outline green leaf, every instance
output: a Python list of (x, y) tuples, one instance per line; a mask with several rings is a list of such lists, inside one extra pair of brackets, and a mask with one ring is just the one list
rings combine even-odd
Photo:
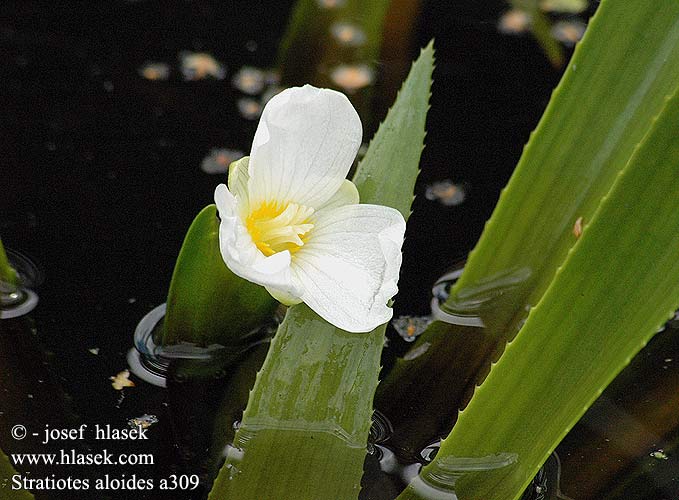
[(317, 500), (325, 492), (331, 492), (339, 499), (357, 498), (372, 412), (371, 402), (376, 385), (384, 330), (380, 328), (368, 334), (354, 334), (342, 331), (325, 322), (303, 304), (290, 309), (274, 340), (256, 382), (234, 442), (236, 449), (232, 451), (213, 488), (210, 499), (237, 498), (241, 500), (270, 498), (280, 500)]
[(33, 500), (34, 496), (25, 489), (13, 490), (12, 481), (12, 477), (17, 473), (7, 457), (1, 449), (0, 452), (0, 500)]
[(240, 343), (242, 338), (271, 318), (277, 304), (264, 288), (249, 282), (235, 275), (226, 266), (219, 251), (219, 224), (215, 205), (209, 205), (199, 213), (189, 228), (176, 263), (168, 295), (166, 315), (161, 344), (167, 345), (188, 342), (203, 346), (214, 344), (230, 345)]
[[(331, 497), (346, 500), (358, 498), (372, 411), (372, 401), (378, 379), (385, 324), (366, 334), (347, 333), (329, 324), (303, 304), (291, 307), (273, 342), (250, 397), (232, 450), (214, 485), (209, 498), (213, 500), (237, 499), (316, 500)], [(408, 217), (415, 180), (417, 176), (433, 68), (433, 48), (430, 44), (414, 65), (394, 105), (377, 134), (354, 179), (363, 202), (392, 206)], [(404, 143), (413, 149), (402, 150)]]
[[(432, 40), (416, 60), (392, 107), (370, 143), (367, 153), (359, 164), (353, 180), (359, 191), (361, 203), (375, 203), (390, 206), (399, 210), (407, 220), (409, 216), (415, 182), (419, 173), (419, 160), (424, 146), (426, 114), (429, 107), (430, 88), (434, 62), (434, 49)], [(404, 192), (411, 193), (407, 198)]]
[[(419, 483), (452, 488), (460, 499), (510, 500), (518, 498), (546, 458), (602, 391), (671, 316), (679, 305), (679, 141), (675, 127), (679, 120), (679, 95), (678, 91), (670, 100), (596, 212), (538, 305), (532, 310), (524, 326), (461, 414), (451, 434), (445, 439), (435, 460), (423, 469)], [(404, 499), (423, 498), (416, 484), (399, 498)], [(459, 468), (471, 460), (475, 461), (475, 472), (465, 473)]]
[[(444, 308), (449, 313), (480, 318), (485, 328), (434, 323), (415, 343), (411, 352), (427, 351), (424, 355), (401, 361), (379, 389), (377, 408), (395, 408), (393, 413), (386, 412), (396, 428), (394, 439), (404, 449), (417, 449), (423, 436), (445, 435), (453, 424), (458, 408), (463, 407), (477, 382), (483, 379), (492, 361), (500, 356), (507, 340), (515, 335), (527, 315), (527, 310), (539, 301), (576, 239), (572, 232), (575, 223), (581, 216), (586, 227), (598, 205), (664, 105), (666, 96), (673, 92), (679, 79), (679, 2), (667, 0), (649, 3), (603, 0), (548, 106), (476, 247), (470, 254), (463, 274)], [(419, 409), (406, 415), (397, 408), (407, 406)], [(471, 351), (470, 355), (463, 357), (457, 354)]]
[(0, 282), (15, 287), (19, 284), (19, 279), (17, 274), (9, 262), (7, 255), (1, 240), (0, 241)]
[(531, 276), (521, 287), (521, 294), (530, 294), (526, 301), (519, 301), (502, 316), (517, 323), (526, 304), (535, 304), (546, 288), (574, 242), (572, 228), (579, 216), (588, 222), (599, 203), (663, 106), (666, 96), (672, 94), (679, 80), (679, 15), (679, 3), (673, 0), (662, 0), (651, 3), (603, 0), (550, 102), (492, 216), (479, 243), (470, 255), (466, 268), (451, 297), (451, 305), (462, 290), (480, 286), (511, 269), (527, 269)]

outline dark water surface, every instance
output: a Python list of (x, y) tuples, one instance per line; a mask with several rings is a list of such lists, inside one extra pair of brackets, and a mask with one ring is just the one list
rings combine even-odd
[[(240, 116), (236, 100), (243, 96), (229, 82), (240, 66), (271, 67), (293, 2), (289, 1), (103, 1), (59, 2), (27, 0), (6, 0), (0, 4), (0, 97), (2, 103), (0, 153), (0, 235), (7, 246), (33, 257), (45, 274), (38, 307), (29, 319), (0, 324), (0, 390), (0, 447), (9, 453), (45, 450), (30, 434), (24, 442), (10, 439), (9, 428), (22, 422), (34, 433), (46, 426), (72, 426), (76, 422), (124, 427), (130, 418), (152, 413), (158, 417), (147, 442), (106, 442), (110, 452), (153, 452), (157, 465), (110, 468), (111, 476), (165, 477), (175, 472), (198, 474), (190, 446), (177, 446), (202, 430), (200, 412), (170, 413), (166, 392), (135, 379), (137, 387), (115, 392), (108, 378), (126, 368), (126, 356), (136, 324), (145, 313), (165, 300), (173, 266), (186, 230), (199, 209), (212, 202), (214, 187), (226, 177), (201, 172), (200, 163), (213, 147), (248, 151), (257, 122)], [(396, 314), (427, 314), (431, 287), (437, 277), (472, 248), (560, 76), (530, 38), (499, 35), (495, 26), (503, 1), (422, 1), (422, 13), (415, 21), (415, 40), (399, 60), (381, 59), (378, 65), (377, 108), (365, 122), (371, 132), (394, 96), (381, 94), (380, 71), (413, 59), (430, 38), (436, 38), (437, 66), (421, 175), (407, 235)], [(647, 456), (646, 449), (671, 438), (671, 429), (644, 430), (651, 436), (623, 452), (605, 416), (625, 406), (615, 398), (598, 403), (591, 419), (561, 446), (564, 476), (571, 478), (563, 491), (576, 498), (592, 498), (582, 484), (610, 482), (615, 475), (602, 465), (602, 477), (582, 477), (579, 459), (589, 463), (612, 454)], [(207, 51), (227, 67), (225, 80), (182, 81), (178, 68), (180, 51)], [(427, 184), (448, 178), (467, 187), (464, 203), (448, 207), (424, 197)], [(199, 498), (199, 493), (107, 491), (96, 499)], [(137, 72), (146, 61), (166, 62), (172, 70), (168, 81), (148, 81)], [(85, 467), (72, 474), (77, 477), (100, 477), (107, 470)], [(395, 334), (386, 361), (408, 347)], [(658, 375), (676, 377), (675, 362), (666, 362)], [(672, 358), (677, 342), (658, 351), (658, 359)], [(667, 467), (671, 461), (652, 457), (649, 467)], [(40, 498), (76, 498), (76, 492), (40, 496)], [(209, 392), (186, 404), (200, 406)], [(79, 443), (99, 450), (98, 443)], [(178, 391), (190, 398), (191, 390)]]

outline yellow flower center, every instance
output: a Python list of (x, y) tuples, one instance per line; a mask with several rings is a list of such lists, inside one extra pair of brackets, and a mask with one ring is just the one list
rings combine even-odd
[(265, 202), (249, 214), (245, 221), (246, 227), (258, 249), (265, 255), (269, 256), (279, 252), (287, 250), (293, 253), (304, 245), (304, 240), (308, 235), (309, 231), (313, 228), (313, 224), (309, 222), (309, 218), (314, 212), (313, 208), (293, 203), (285, 204), (279, 204), (275, 202)]

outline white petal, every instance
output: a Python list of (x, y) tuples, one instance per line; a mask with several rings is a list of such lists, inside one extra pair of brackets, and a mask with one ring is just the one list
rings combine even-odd
[(388, 321), (393, 313), (386, 303), (397, 291), (397, 283), (401, 260), (401, 250), (405, 229), (405, 221), (399, 212), (391, 208), (374, 205), (346, 205), (333, 210), (323, 211), (315, 215), (315, 226), (307, 242), (293, 257), (292, 268), (294, 280), (302, 290), (301, 299), (313, 310), (333, 325), (351, 332), (367, 332)]
[(291, 296), (300, 296), (301, 292), (293, 282), (290, 268), (291, 258), (289, 251), (282, 252), (266, 257), (258, 250), (245, 226), (242, 221), (237, 198), (229, 191), (225, 185), (221, 184), (215, 189), (215, 199), (221, 221), (219, 235), (221, 255), (229, 269), (237, 275), (252, 282), (262, 285), (276, 288)]
[(228, 189), (236, 196), (243, 194), (247, 194), (247, 189), (249, 178), (249, 157), (246, 156), (229, 164), (228, 179)]
[(352, 181), (345, 179), (336, 192), (328, 201), (316, 210), (317, 215), (320, 210), (331, 210), (346, 205), (354, 205), (359, 203), (359, 194), (355, 185)]
[(274, 298), (281, 303), (290, 306), (301, 303), (303, 301), (297, 296), (291, 295), (284, 291), (277, 289), (273, 287), (267, 286), (266, 289), (270, 294)]
[(251, 205), (267, 201), (292, 202), (316, 208), (328, 201), (340, 187), (351, 166), (362, 139), (362, 126), (357, 113), (345, 95), (329, 89), (320, 89), (308, 85), (285, 90), (271, 99), (264, 109), (253, 142), (249, 166), (250, 179), (249, 190)]

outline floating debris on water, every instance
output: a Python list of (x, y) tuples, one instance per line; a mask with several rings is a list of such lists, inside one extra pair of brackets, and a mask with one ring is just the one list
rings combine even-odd
[(498, 20), (497, 28), (500, 33), (510, 35), (516, 35), (525, 33), (529, 30), (532, 20), (531, 16), (525, 11), (518, 9), (512, 9), (503, 13)]
[(411, 342), (415, 340), (427, 327), (432, 321), (432, 316), (401, 316), (391, 321), (392, 325), (399, 335), (406, 341)]
[(366, 33), (357, 25), (347, 22), (336, 22), (330, 28), (330, 32), (335, 40), (342, 45), (350, 47), (358, 47), (364, 45), (367, 39)]
[(202, 80), (208, 78), (212, 78), (220, 80), (224, 79), (226, 75), (226, 71), (222, 64), (211, 55), (207, 53), (199, 52), (183, 51), (179, 53), (180, 69), (185, 81), (193, 81)]
[(145, 62), (138, 70), (138, 74), (147, 80), (154, 81), (164, 81), (168, 79), (170, 75), (170, 67), (167, 63), (159, 62)]
[(426, 199), (434, 201), (435, 200), (446, 206), (453, 206), (461, 204), (465, 199), (466, 195), (463, 186), (452, 182), (451, 180), (444, 180), (442, 181), (435, 182), (426, 187), (425, 196)]
[(665, 453), (663, 449), (658, 449), (658, 450), (651, 452), (649, 455), (654, 458), (660, 460), (668, 460), (669, 458), (667, 454)]
[(109, 80), (107, 80), (103, 82), (103, 86), (106, 91), (107, 92), (111, 93), (114, 89), (114, 83)]
[(129, 379), (130, 374), (129, 370), (125, 369), (114, 376), (108, 377), (112, 382), (111, 384), (114, 389), (118, 391), (122, 390), (126, 387), (135, 387), (135, 383)]
[(145, 414), (141, 416), (129, 419), (128, 421), (128, 425), (133, 428), (137, 428), (141, 427), (142, 429), (146, 429), (159, 422), (159, 419), (154, 415)]
[(583, 217), (578, 217), (575, 222), (572, 231), (573, 235), (577, 238), (578, 238), (582, 235), (583, 229)]
[(542, 10), (548, 12), (575, 14), (581, 13), (587, 9), (589, 5), (588, 0), (540, 0), (539, 5)]
[(96, 347), (88, 349), (88, 353), (89, 352), (93, 355), (98, 355), (100, 351), (100, 348)]
[(365, 64), (360, 64), (352, 65), (342, 64), (333, 69), (330, 74), (331, 80), (337, 85), (346, 91), (351, 93), (368, 86), (374, 82), (375, 76), (374, 70), (369, 66)]
[(586, 30), (587, 25), (583, 22), (574, 20), (572, 21), (559, 21), (554, 24), (552, 28), (552, 36), (557, 40), (567, 46), (572, 46), (582, 39)]
[(342, 7), (346, 4), (346, 0), (316, 0), (319, 7), (323, 9), (332, 9)]
[(259, 101), (252, 98), (242, 98), (237, 101), (237, 106), (238, 110), (243, 117), (249, 120), (256, 120), (260, 115), (262, 111), (262, 106)]
[(254, 40), (248, 40), (245, 44), (245, 48), (250, 52), (254, 52), (258, 49), (258, 45), (256, 41)]
[(201, 161), (201, 170), (206, 173), (211, 174), (221, 174), (228, 173), (229, 165), (233, 162), (245, 156), (244, 151), (218, 148), (213, 148), (207, 156)]
[(264, 88), (266, 83), (264, 71), (255, 67), (247, 66), (242, 66), (232, 79), (232, 83), (235, 88), (244, 93), (251, 95), (259, 94)]

